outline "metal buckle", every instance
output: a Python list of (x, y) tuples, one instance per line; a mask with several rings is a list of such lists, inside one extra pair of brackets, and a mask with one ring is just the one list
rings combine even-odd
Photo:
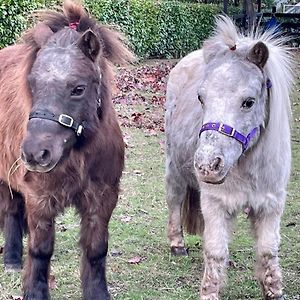
[(84, 128), (82, 125), (79, 125), (77, 131), (76, 132), (77, 136), (80, 136), (81, 135)]
[(67, 127), (72, 127), (74, 122), (73, 118), (67, 115), (63, 114), (61, 114), (58, 119), (58, 122), (63, 125)]
[(219, 132), (229, 137), (233, 137), (235, 132), (235, 129), (229, 126), (231, 129), (231, 133), (228, 133), (224, 131), (225, 127), (223, 123), (220, 123), (220, 125), (218, 131)]

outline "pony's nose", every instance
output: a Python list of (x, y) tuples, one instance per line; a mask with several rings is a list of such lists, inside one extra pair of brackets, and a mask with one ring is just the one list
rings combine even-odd
[(35, 155), (35, 160), (40, 166), (44, 167), (48, 165), (51, 161), (51, 155), (49, 150), (45, 149), (44, 149), (40, 151)]
[(222, 156), (218, 156), (207, 162), (209, 163), (197, 162), (195, 163), (195, 167), (200, 176), (204, 177), (205, 178), (214, 178), (219, 176), (222, 172), (224, 168), (224, 157)]
[(23, 149), (21, 156), (22, 160), (23, 160), (30, 164), (36, 165), (40, 165), (41, 167), (45, 167), (49, 165), (51, 161), (51, 153), (48, 149), (44, 149), (35, 151), (30, 151)]

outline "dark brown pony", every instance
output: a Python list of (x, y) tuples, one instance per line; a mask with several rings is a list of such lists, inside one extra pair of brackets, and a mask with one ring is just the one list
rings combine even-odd
[[(4, 229), (6, 241), (4, 255), (4, 261), (7, 268), (17, 268), (21, 266), (22, 248), (22, 237), (24, 230), (24, 224), (28, 222), (29, 242), (23, 282), (24, 300), (49, 300), (48, 283), (49, 263), (53, 252), (55, 231), (54, 222), (56, 215), (71, 205), (75, 206), (81, 218), (80, 244), (82, 248), (82, 263), (81, 276), (83, 292), (83, 299), (109, 299), (105, 273), (105, 262), (108, 244), (108, 223), (118, 200), (119, 184), (124, 162), (124, 146), (122, 136), (111, 101), (112, 70), (110, 64), (127, 62), (133, 58), (131, 52), (125, 47), (121, 36), (107, 27), (100, 25), (88, 15), (81, 5), (66, 1), (62, 12), (47, 11), (39, 14), (41, 23), (22, 36), (21, 42), (0, 51), (0, 197), (0, 226)], [(27, 219), (24, 223), (24, 202)]]

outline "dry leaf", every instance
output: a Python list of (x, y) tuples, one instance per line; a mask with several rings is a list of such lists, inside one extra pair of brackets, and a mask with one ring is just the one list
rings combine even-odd
[(49, 289), (54, 290), (52, 289), (56, 289), (57, 285), (56, 286), (55, 276), (53, 275), (49, 275), (48, 283)]
[(12, 295), (9, 297), (13, 300), (23, 300), (23, 297), (21, 296)]
[(129, 216), (123, 216), (122, 218), (121, 216), (121, 221), (126, 223), (130, 222), (132, 218)]
[(229, 260), (228, 263), (229, 268), (236, 269), (237, 268), (237, 264), (232, 260)]
[(110, 252), (111, 256), (115, 257), (123, 255), (121, 254), (123, 253), (119, 250), (114, 248), (113, 249), (112, 248)]
[(131, 264), (137, 264), (141, 262), (141, 257), (140, 256), (136, 256), (128, 260), (128, 263)]

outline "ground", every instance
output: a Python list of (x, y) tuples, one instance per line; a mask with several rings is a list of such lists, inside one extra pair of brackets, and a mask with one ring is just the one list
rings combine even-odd
[[(122, 128), (126, 145), (126, 166), (122, 181), (122, 190), (119, 203), (113, 215), (110, 225), (109, 251), (107, 265), (107, 275), (112, 298), (118, 300), (178, 300), (197, 299), (203, 264), (201, 238), (196, 236), (186, 236), (186, 241), (190, 256), (180, 258), (171, 256), (166, 235), (167, 211), (164, 187), (164, 123), (163, 119), (166, 81), (170, 70), (177, 61), (149, 61), (129, 68), (119, 68), (118, 73), (117, 87), (115, 91), (115, 105)], [(293, 115), (293, 167), (285, 212), (282, 220), (281, 231), (282, 242), (280, 256), (284, 277), (286, 300), (300, 299), (300, 153), (300, 101), (299, 97), (300, 85), (300, 55), (298, 54), (298, 63), (295, 67), (298, 73), (296, 86), (292, 101)], [(65, 215), (58, 218), (56, 224), (57, 231), (55, 253), (53, 257), (50, 283), (52, 299), (57, 300), (81, 300), (79, 274), (80, 252), (78, 246), (79, 220), (71, 209), (66, 211)], [(222, 299), (234, 300), (243, 299), (261, 300), (259, 287), (253, 276), (254, 249), (246, 215), (240, 214), (230, 248), (230, 262), (227, 283)], [(0, 300), (13, 299), (20, 299), (20, 273), (5, 273), (3, 267), (3, 258), (0, 254)], [(3, 245), (3, 239), (0, 235), (0, 246)]]

